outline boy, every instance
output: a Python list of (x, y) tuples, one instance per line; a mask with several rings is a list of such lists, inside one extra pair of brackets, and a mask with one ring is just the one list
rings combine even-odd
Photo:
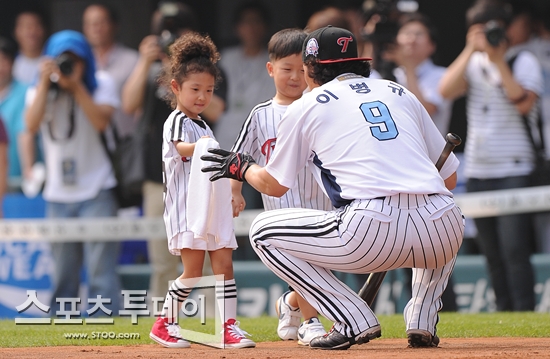
[[(268, 45), (269, 61), (266, 65), (269, 76), (273, 78), (276, 90), (275, 96), (271, 99), (255, 106), (243, 125), (232, 151), (250, 153), (258, 164), (265, 166), (275, 148), (277, 129), (278, 124), (283, 115), (290, 104), (301, 97), (307, 86), (305, 82), (301, 53), (302, 45), (306, 36), (305, 32), (299, 29), (286, 29), (278, 32), (272, 36)], [(279, 316), (278, 335), (282, 340), (297, 340), (300, 345), (308, 345), (310, 340), (326, 333), (317, 316), (317, 311), (293, 291), (287, 291), (277, 300), (276, 307)], [(333, 206), (328, 198), (317, 184), (310, 169), (306, 167), (299, 175), (294, 187), (285, 195), (279, 198), (262, 194), (262, 198), (265, 210), (270, 210), (284, 208), (305, 208), (325, 210), (332, 210)], [(242, 182), (232, 181), (233, 209), (235, 217), (245, 206), (245, 201), (241, 193)], [(306, 320), (300, 325), (301, 313)]]

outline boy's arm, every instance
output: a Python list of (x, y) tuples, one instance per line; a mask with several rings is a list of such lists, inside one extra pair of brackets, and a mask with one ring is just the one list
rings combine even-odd
[(230, 180), (232, 195), (232, 199), (233, 217), (238, 217), (241, 211), (243, 211), (246, 206), (246, 202), (242, 194), (242, 189), (243, 183), (235, 180)]

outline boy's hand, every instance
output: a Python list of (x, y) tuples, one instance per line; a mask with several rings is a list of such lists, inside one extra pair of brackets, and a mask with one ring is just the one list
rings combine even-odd
[(241, 211), (242, 212), (243, 211), (246, 205), (245, 199), (244, 198), (241, 193), (235, 194), (234, 192), (232, 198), (233, 217), (238, 217)]
[(255, 163), (254, 159), (248, 153), (237, 153), (215, 148), (211, 148), (207, 151), (215, 155), (213, 156), (204, 155), (200, 157), (204, 161), (210, 161), (219, 163), (218, 165), (208, 166), (201, 169), (202, 172), (217, 172), (210, 177), (210, 181), (215, 181), (221, 178), (229, 178), (243, 182), (245, 174), (249, 167)]

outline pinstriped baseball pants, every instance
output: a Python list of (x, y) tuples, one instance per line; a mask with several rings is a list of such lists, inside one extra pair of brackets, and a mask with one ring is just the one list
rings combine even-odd
[(357, 200), (338, 210), (329, 212), (307, 209), (283, 209), (264, 212), (255, 219), (250, 230), (250, 240), (261, 261), (278, 276), (289, 284), (324, 316), (335, 323), (334, 329), (349, 337), (355, 336), (379, 323), (371, 308), (351, 289), (334, 276), (330, 270), (353, 273), (369, 273), (408, 267), (413, 268), (412, 297), (404, 311), (406, 329), (423, 329), (435, 334), (435, 328), (442, 305), (440, 299), (454, 266), (463, 237), (464, 227), (464, 218), (452, 198), (444, 195), (417, 195), (400, 194), (389, 197), (369, 200)]

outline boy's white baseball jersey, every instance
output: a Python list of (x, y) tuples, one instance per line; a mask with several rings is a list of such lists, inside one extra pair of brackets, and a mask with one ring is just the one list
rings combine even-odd
[[(234, 152), (246, 152), (250, 154), (259, 165), (264, 166), (268, 163), (276, 147), (277, 133), (277, 127), (288, 106), (278, 104), (272, 99), (254, 107), (244, 124), (232, 150)], [(326, 210), (330, 210), (334, 209), (329, 199), (318, 184), (313, 175), (309, 162), (305, 167), (298, 172), (293, 184), (285, 195), (278, 197), (271, 196), (261, 193), (265, 210), (269, 210), (285, 208), (306, 208)]]
[(282, 186), (291, 187), (300, 171), (313, 156), (316, 177), (338, 210), (324, 211), (297, 209), (284, 209), (262, 213), (253, 222), (250, 232), (251, 242), (262, 261), (281, 278), (286, 281), (322, 314), (336, 323), (334, 329), (348, 337), (353, 337), (378, 324), (376, 316), (362, 299), (333, 275), (331, 270), (355, 273), (369, 273), (407, 267), (413, 268), (412, 298), (405, 308), (406, 329), (422, 329), (434, 333), (441, 304), (440, 298), (452, 271), (463, 236), (464, 220), (443, 180), (453, 174), (458, 166), (458, 161), (452, 153), (439, 173), (434, 164), (444, 148), (445, 141), (426, 111), (414, 95), (400, 85), (389, 81), (369, 79), (353, 74), (345, 74), (303, 96), (289, 106), (278, 128), (277, 149), (265, 168)]
[[(203, 136), (214, 138), (213, 132), (204, 121), (191, 119), (179, 110), (174, 110), (165, 121), (163, 131), (163, 146), (162, 150), (164, 191), (164, 200), (165, 204), (164, 217), (170, 252), (175, 255), (179, 255), (182, 248), (203, 249), (204, 244), (202, 239), (194, 239), (194, 235), (189, 230), (187, 220), (187, 213), (190, 209), (186, 207), (188, 192), (188, 187), (192, 158), (180, 156), (173, 141), (181, 141), (191, 143), (195, 143)], [(214, 250), (215, 242), (208, 244), (208, 250)], [(233, 235), (231, 242), (237, 248), (236, 240)], [(200, 248), (195, 245), (195, 241), (199, 241)]]

